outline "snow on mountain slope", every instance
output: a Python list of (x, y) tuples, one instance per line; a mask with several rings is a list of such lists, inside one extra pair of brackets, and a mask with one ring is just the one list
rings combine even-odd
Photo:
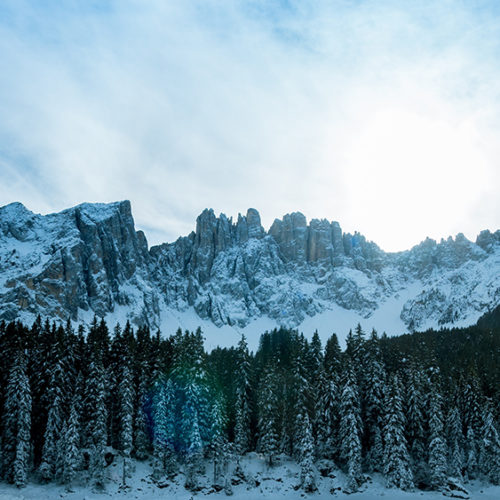
[(170, 334), (178, 327), (192, 329), (202, 325), (209, 346), (233, 344), (238, 335), (245, 332), (250, 339), (275, 326), (297, 327), (309, 334), (317, 328), (324, 338), (334, 331), (342, 338), (358, 321), (367, 329), (374, 327), (389, 334), (430, 327), (472, 324), (484, 312), (500, 303), (500, 232), (483, 231), (473, 243), (460, 234), (439, 243), (429, 239), (406, 252), (386, 253), (358, 233), (343, 233), (338, 223), (314, 219), (308, 224), (303, 214), (293, 213), (275, 221), (268, 232), (262, 228), (258, 211), (251, 209), (235, 221), (222, 214), (217, 218), (212, 210), (206, 210), (197, 218), (196, 231), (171, 243), (148, 248), (144, 233), (135, 230), (130, 203), (125, 201), (108, 204), (85, 204), (46, 216), (34, 214), (18, 202), (0, 208), (0, 318), (32, 320), (38, 315), (88, 322), (95, 314), (123, 323), (128, 319), (137, 324), (146, 324)]

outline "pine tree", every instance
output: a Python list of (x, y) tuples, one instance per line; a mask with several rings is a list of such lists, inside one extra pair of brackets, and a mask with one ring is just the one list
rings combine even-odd
[(410, 459), (404, 434), (404, 418), (401, 397), (401, 392), (398, 377), (394, 374), (387, 389), (386, 400), (386, 413), (384, 431), (384, 471), (387, 487), (393, 487), (405, 490), (409, 489), (413, 487), (413, 482), (412, 473), (410, 467)]
[(438, 490), (442, 488), (446, 482), (447, 477), (446, 474), (447, 469), (446, 462), (446, 446), (444, 436), (442, 406), (442, 398), (435, 388), (430, 400), (429, 442), (429, 459), (430, 483), (433, 488)]
[(339, 404), (340, 396), (339, 377), (341, 366), (341, 352), (337, 337), (334, 333), (328, 340), (326, 344), (323, 364), (324, 368), (320, 375), (319, 391), (320, 395), (318, 399), (316, 414), (317, 442), (317, 456), (330, 459), (338, 458), (339, 450), (338, 434), (339, 418)]
[(19, 488), (25, 486), (30, 464), (30, 446), (31, 408), (32, 402), (29, 381), (26, 371), (26, 355), (20, 349), (17, 353), (11, 368), (6, 389), (3, 423), (4, 432), (3, 443), (3, 455), (4, 477)]
[(497, 485), (500, 484), (500, 440), (497, 428), (495, 426), (491, 405), (489, 402), (484, 406), (483, 415), (482, 438), (481, 440), (479, 466), (481, 472), (484, 478), (493, 484)]
[(340, 423), (339, 430), (340, 456), (344, 461), (346, 466), (347, 480), (345, 491), (351, 493), (357, 491), (362, 480), (361, 467), (361, 427), (359, 397), (353, 370), (348, 368), (342, 388), (340, 403)]
[(176, 471), (175, 454), (175, 417), (174, 413), (175, 409), (175, 393), (172, 378), (166, 382), (160, 379), (157, 383), (156, 393), (153, 403), (153, 450), (154, 458), (153, 475), (156, 480), (160, 479), (163, 474), (170, 476)]
[(478, 451), (477, 440), (476, 435), (472, 426), (470, 426), (467, 431), (466, 442), (466, 465), (467, 479), (472, 480), (477, 478), (478, 461), (479, 449)]
[(461, 406), (462, 412), (462, 419), (464, 427), (464, 432), (466, 436), (466, 471), (468, 479), (476, 479), (478, 472), (478, 463), (481, 444), (480, 440), (482, 429), (481, 400), (482, 395), (477, 377), (473, 372), (467, 378), (463, 385)]
[(325, 373), (330, 374), (336, 373), (339, 376), (341, 368), (341, 363), (342, 355), (337, 335), (334, 332), (331, 337), (327, 341), (325, 347), (324, 362), (323, 360)]
[(133, 444), (133, 408), (134, 398), (132, 378), (132, 374), (129, 365), (128, 359), (124, 359), (121, 370), (121, 376), (118, 382), (119, 410), (120, 431), (119, 438), (119, 444), (123, 459), (123, 465), (122, 484), (125, 485), (128, 478), (130, 478), (132, 473), (131, 456)]
[(105, 481), (105, 461), (104, 456), (107, 443), (107, 420), (106, 397), (104, 371), (99, 354), (92, 360), (90, 364), (89, 377), (87, 382), (85, 403), (87, 408), (89, 419), (87, 423), (86, 438), (90, 451), (89, 475), (93, 486), (98, 489), (103, 489)]
[(274, 458), (278, 451), (277, 416), (278, 401), (277, 401), (275, 381), (275, 373), (268, 365), (265, 369), (261, 382), (258, 406), (259, 415), (258, 424), (259, 436), (257, 450), (267, 457), (268, 465), (272, 467)]
[(186, 440), (187, 447), (186, 454), (186, 476), (185, 487), (189, 490), (196, 490), (198, 486), (198, 479), (197, 475), (200, 467), (203, 454), (203, 446), (198, 421), (198, 416), (195, 408), (187, 401), (183, 409), (183, 418), (184, 422), (188, 422), (187, 428), (189, 433)]
[(68, 420), (65, 427), (64, 439), (63, 440), (64, 448), (60, 452), (63, 458), (63, 464), (61, 478), (61, 482), (68, 485), (69, 489), (76, 476), (76, 472), (80, 469), (81, 461), (79, 446), (80, 436), (80, 425), (78, 411), (79, 405), (75, 396), (72, 401)]
[(321, 342), (318, 332), (315, 330), (309, 346), (305, 353), (304, 374), (307, 382), (306, 389), (306, 402), (312, 428), (312, 432), (313, 440), (318, 438), (318, 420), (316, 413), (320, 407), (321, 391), (323, 384), (322, 380), (324, 376), (324, 359)]
[(373, 329), (370, 340), (367, 342), (365, 363), (364, 364), (363, 385), (362, 389), (364, 394), (362, 410), (362, 417), (364, 421), (364, 438), (363, 440), (366, 451), (366, 465), (368, 470), (383, 471), (383, 450), (382, 435), (384, 407), (385, 375), (384, 367), (382, 363), (378, 337), (376, 331)]
[(412, 469), (414, 474), (414, 479), (416, 483), (427, 481), (427, 470), (425, 428), (424, 407), (424, 398), (423, 394), (424, 386), (424, 376), (423, 369), (414, 363), (411, 363), (408, 374), (406, 389), (406, 437), (408, 449), (410, 453)]
[(58, 442), (62, 434), (63, 419), (62, 408), (62, 403), (58, 394), (56, 394), (49, 411), (42, 455), (42, 463), (40, 467), (40, 472), (41, 476), (44, 481), (50, 481), (54, 479), (56, 471), (56, 464), (58, 456)]
[[(300, 449), (298, 449), (296, 443), (300, 443), (303, 437), (305, 416), (308, 416), (310, 385), (305, 373), (304, 356), (307, 346), (299, 340), (297, 352), (292, 361), (291, 376), (290, 383), (289, 410), (291, 425), (289, 428), (289, 434), (287, 442), (290, 443), (288, 451), (297, 459), (300, 455)], [(287, 432), (286, 426), (282, 432)]]
[(248, 349), (245, 337), (243, 334), (237, 347), (236, 376), (236, 400), (234, 438), (236, 452), (238, 456), (242, 455), (249, 449), (251, 437), (250, 435), (251, 399), (250, 374), (250, 365)]
[(314, 446), (312, 432), (312, 428), (307, 413), (305, 413), (301, 424), (303, 429), (301, 442), (299, 444), (300, 455), (300, 460), (299, 462), (301, 471), (300, 474), (300, 484), (303, 490), (308, 493), (311, 493), (317, 490), (316, 480), (314, 468)]
[(329, 374), (325, 373), (321, 378), (320, 383), (320, 396), (318, 400), (316, 413), (317, 441), (317, 449), (316, 453), (318, 457), (332, 459), (338, 456), (338, 437), (339, 389), (337, 372)]
[(212, 408), (212, 436), (210, 446), (213, 457), (214, 484), (223, 487), (227, 453), (227, 440), (225, 431), (226, 421), (225, 409), (221, 395), (217, 394), (214, 394)]
[(448, 474), (452, 477), (462, 481), (463, 477), (462, 473), (464, 466), (463, 443), (462, 424), (457, 406), (454, 403), (449, 409), (446, 421), (446, 431), (448, 450)]

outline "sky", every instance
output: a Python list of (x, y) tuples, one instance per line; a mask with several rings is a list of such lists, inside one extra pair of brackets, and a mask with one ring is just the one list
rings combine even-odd
[(308, 217), (338, 221), (344, 231), (359, 231), (387, 251), (407, 249), (429, 236), (438, 240), (462, 232), (473, 241), (481, 229), (500, 229), (500, 3), (495, 0), (364, 0), (63, 0), (2, 0), (0, 7), (0, 206), (18, 200), (37, 213), (55, 212), (80, 203), (131, 200), (136, 226), (144, 230), (150, 244), (172, 241), (194, 229), (197, 215), (207, 207), (234, 217), (252, 207), (258, 209), (265, 229), (288, 212), (300, 211)]

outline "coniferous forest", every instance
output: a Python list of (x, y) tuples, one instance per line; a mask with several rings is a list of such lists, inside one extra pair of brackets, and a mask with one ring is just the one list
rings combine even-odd
[(213, 486), (230, 494), (234, 476), (245, 477), (239, 459), (251, 450), (261, 455), (271, 469), (284, 454), (296, 461), (301, 470), (295, 486), (311, 493), (317, 490), (318, 482), (334, 468), (346, 474), (345, 492), (356, 492), (373, 472), (383, 475), (387, 488), (441, 490), (477, 479), (494, 484), (500, 484), (500, 307), (472, 326), (464, 329), (430, 331), (393, 337), (363, 331), (359, 325), (350, 332), (343, 352), (334, 333), (323, 346), (316, 332), (310, 340), (294, 330), (278, 329), (262, 334), (258, 350), (251, 354), (243, 337), (236, 347), (204, 351), (202, 332), (179, 331), (170, 337), (128, 324), (111, 328), (102, 320), (95, 319), (91, 325), (74, 330), (69, 322), (64, 325), (38, 319), (31, 327), (18, 322), (0, 324), (1, 478), (22, 488), (28, 482), (65, 484), (69, 487), (79, 478), (99, 491), (106, 488), (106, 467), (120, 456), (122, 484), (126, 489), (135, 461), (152, 461), (152, 480), (159, 484), (181, 475), (186, 489), (196, 491), (206, 463), (213, 465)]

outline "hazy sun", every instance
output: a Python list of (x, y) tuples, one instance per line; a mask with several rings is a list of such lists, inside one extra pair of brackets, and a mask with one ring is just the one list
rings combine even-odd
[(353, 219), (363, 226), (371, 228), (372, 235), (386, 250), (397, 250), (406, 248), (415, 243), (415, 235), (425, 231), (430, 237), (446, 236), (443, 232), (450, 221), (465, 215), (477, 198), (485, 181), (486, 160), (481, 150), (479, 136), (472, 121), (459, 121), (450, 116), (445, 117), (400, 107), (385, 107), (368, 114), (357, 132), (353, 133), (345, 151), (344, 162), (346, 187), (350, 192), (349, 200), (356, 200), (350, 208)]

